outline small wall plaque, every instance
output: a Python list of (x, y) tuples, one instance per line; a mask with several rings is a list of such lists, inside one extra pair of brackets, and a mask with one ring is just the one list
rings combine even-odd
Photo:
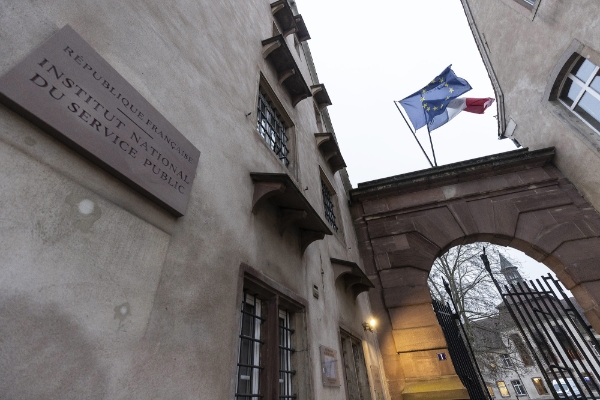
[[(152, 199), (177, 216), (183, 215), (186, 210), (200, 154), (198, 150), (84, 40), (68, 25), (55, 34), (7, 73), (0, 78), (0, 101), (123, 181)], [(166, 85), (163, 81), (156, 85)]]
[(340, 387), (340, 379), (338, 371), (338, 363), (337, 352), (330, 348), (324, 346), (320, 346), (320, 353), (322, 372), (323, 386), (333, 386)]

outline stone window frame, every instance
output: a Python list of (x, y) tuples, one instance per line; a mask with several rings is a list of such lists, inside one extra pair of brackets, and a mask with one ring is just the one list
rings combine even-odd
[(541, 2), (543, 0), (533, 0), (533, 3), (530, 3), (529, 0), (502, 0), (505, 4), (511, 8), (525, 17), (532, 21), (534, 20)]
[[(295, 125), (287, 110), (280, 100), (273, 87), (268, 81), (264, 74), (261, 71), (256, 91), (254, 111), (254, 130), (257, 134), (260, 141), (269, 151), (278, 163), (288, 173), (294, 178), (297, 178), (297, 142)], [(286, 165), (275, 152), (266, 138), (263, 137), (259, 128), (259, 109), (261, 93), (270, 103), (270, 107), (275, 110), (281, 120), (282, 120), (287, 138), (287, 158), (288, 164)]]
[(493, 385), (491, 383), (487, 382), (485, 382), (485, 383), (488, 393), (492, 399), (494, 399), (496, 398), (495, 393), (493, 389)]
[(589, 148), (594, 151), (595, 154), (600, 157), (600, 135), (590, 126), (579, 117), (573, 113), (558, 99), (561, 90), (568, 75), (579, 58), (583, 57), (589, 60), (596, 65), (600, 65), (600, 53), (594, 49), (586, 45), (577, 39), (574, 39), (567, 47), (557, 62), (553, 70), (550, 74), (547, 83), (546, 88), (541, 100), (542, 105), (552, 114), (561, 121)]
[[(241, 305), (248, 294), (261, 304), (260, 317), (261, 323), (259, 336), (260, 344), (259, 355), (257, 363), (260, 367), (258, 390), (259, 396), (239, 396), (235, 393), (232, 399), (265, 398), (272, 398), (276, 399), (293, 398), (286, 394), (280, 394), (281, 360), (282, 350), (280, 341), (282, 329), (280, 321), (283, 311), (288, 318), (287, 322), (291, 340), (289, 353), (291, 368), (295, 371), (290, 371), (292, 377), (291, 385), (293, 393), (309, 393), (311, 384), (310, 377), (307, 373), (309, 364), (308, 351), (306, 312), (309, 304), (306, 300), (249, 265), (241, 264), (238, 283), (238, 294), (236, 310), (238, 321), (237, 334), (242, 331)], [(240, 350), (239, 346), (235, 359), (236, 365), (236, 378), (238, 375)], [(237, 379), (233, 388), (237, 391), (238, 384)], [(239, 345), (241, 341), (238, 334), (237, 340)]]

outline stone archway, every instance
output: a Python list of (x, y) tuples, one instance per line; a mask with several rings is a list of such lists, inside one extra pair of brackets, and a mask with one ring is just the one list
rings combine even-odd
[(516, 248), (548, 266), (574, 295), (594, 328), (600, 332), (600, 216), (553, 164), (554, 148), (533, 151), (519, 150), (361, 184), (351, 192), (353, 216), (366, 273), (377, 287), (369, 293), (373, 310), (380, 321), (378, 333), (388, 383), (393, 399), (467, 399), (467, 395), (450, 362), (439, 362), (437, 354), (448, 347), (432, 310), (427, 278), (434, 259), (452, 247), (461, 243), (484, 241)]

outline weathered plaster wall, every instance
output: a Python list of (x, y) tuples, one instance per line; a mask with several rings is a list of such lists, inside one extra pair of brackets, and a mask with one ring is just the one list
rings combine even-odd
[(557, 151), (555, 162), (557, 166), (575, 185), (596, 209), (600, 209), (600, 135), (571, 115), (564, 107), (549, 103), (547, 90), (556, 80), (556, 67), (561, 67), (566, 60), (561, 60), (575, 39), (588, 48), (581, 54), (600, 66), (600, 22), (598, 18), (600, 11), (600, 3), (593, 0), (540, 0), (536, 13), (530, 12), (513, 0), (463, 0), (469, 4), (477, 28), (482, 36), (483, 46), (480, 50), (486, 52), (489, 57), (504, 96), (506, 120), (513, 119), (516, 124), (515, 137), (525, 147), (537, 149), (553, 146)]
[[(0, 3), (0, 74), (5, 73), (62, 26), (69, 24), (202, 152), (186, 216), (177, 219), (5, 107), (0, 105), (0, 202), (1, 297), (2, 349), (0, 363), (8, 373), (0, 379), (1, 392), (12, 398), (65, 398), (156, 399), (177, 398), (230, 399), (234, 392), (239, 328), (238, 279), (241, 262), (252, 266), (308, 301), (306, 337), (308, 362), (300, 366), (310, 379), (297, 385), (300, 398), (345, 399), (345, 388), (322, 388), (319, 344), (339, 350), (339, 325), (367, 340), (367, 363), (379, 365), (376, 337), (364, 333), (361, 324), (371, 314), (367, 294), (361, 294), (356, 301), (333, 281), (329, 257), (360, 262), (341, 174), (332, 175), (317, 149), (314, 134), (317, 129), (311, 98), (292, 106), (290, 97), (277, 82), (277, 74), (262, 57), (261, 41), (273, 35), (269, 0), (191, 2), (58, 0), (39, 2), (8, 0)], [(287, 172), (256, 131), (256, 105), (260, 72), (267, 79), (295, 125), (296, 180), (315, 209), (323, 214), (319, 164), (338, 192), (343, 234), (313, 243), (302, 257), (298, 229), (290, 229), (280, 237), (275, 207), (262, 207), (255, 216), (251, 211), (253, 187), (249, 172)], [(310, 85), (311, 81), (304, 54), (292, 51)], [(320, 299), (312, 297), (312, 285), (320, 286)]]

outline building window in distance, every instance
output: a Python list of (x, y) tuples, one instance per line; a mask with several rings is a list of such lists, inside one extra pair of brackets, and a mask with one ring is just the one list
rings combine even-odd
[(325, 217), (327, 221), (330, 225), (334, 231), (338, 232), (338, 227), (336, 223), (336, 218), (332, 192), (326, 183), (322, 181), (322, 192), (324, 208), (325, 213)]
[(600, 135), (600, 84), (599, 67), (590, 61), (580, 56), (573, 68), (570, 71), (560, 91), (559, 100), (572, 112), (596, 131)]
[(543, 380), (541, 379), (543, 378), (537, 377), (536, 378), (532, 378), (532, 381), (539, 395), (544, 395), (548, 394), (547, 388), (546, 390)]
[(501, 395), (501, 397), (510, 397), (510, 394), (506, 385), (504, 381), (498, 381), (497, 384), (497, 386)]
[(491, 398), (495, 398), (495, 395), (493, 389), (492, 384), (486, 382), (486, 387), (489, 394)]
[(505, 368), (509, 368), (513, 367), (513, 364), (511, 359), (509, 355), (507, 354), (502, 354), (500, 355), (502, 362), (502, 363)]
[(524, 366), (534, 366), (534, 361), (528, 351), (524, 342), (519, 334), (511, 334), (510, 337), (511, 340), (514, 344), (519, 354)]
[(511, 383), (514, 389), (517, 396), (522, 395), (527, 395), (527, 393), (524, 386), (523, 385), (520, 380), (511, 380)]
[(282, 163), (287, 167), (290, 163), (288, 158), (289, 154), (288, 143), (288, 137), (286, 133), (287, 128), (284, 120), (265, 92), (261, 88), (259, 91), (257, 115), (257, 130)]

